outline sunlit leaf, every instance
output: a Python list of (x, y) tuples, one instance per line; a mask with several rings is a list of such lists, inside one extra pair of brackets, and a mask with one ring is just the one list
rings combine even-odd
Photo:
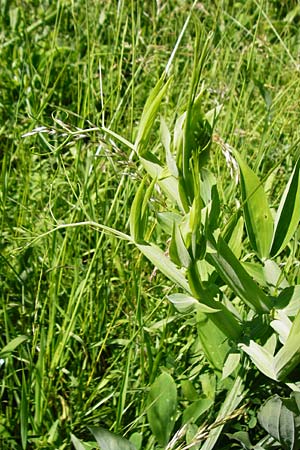
[(278, 380), (284, 380), (290, 373), (300, 362), (300, 310), (295, 318), (288, 337), (284, 346), (280, 349), (276, 355), (275, 360), (275, 364)]
[(264, 189), (260, 181), (257, 176), (242, 159), (236, 151), (235, 156), (238, 162), (240, 168), (241, 178), (242, 197), (244, 204), (244, 213), (247, 231), (253, 249), (257, 252), (259, 257), (264, 258), (268, 257), (272, 240), (273, 228), (273, 220)]
[(169, 279), (178, 285), (182, 287), (185, 291), (190, 292), (190, 289), (187, 281), (184, 275), (168, 257), (164, 253), (160, 248), (153, 244), (145, 245), (137, 244), (138, 249), (153, 263), (155, 267), (156, 267)]
[(137, 152), (141, 157), (146, 150), (149, 144), (149, 137), (159, 108), (162, 100), (166, 92), (171, 81), (171, 77), (165, 82), (165, 74), (163, 74), (149, 95), (145, 105), (143, 111), (139, 125), (137, 134), (135, 142), (135, 148)]
[(251, 308), (260, 313), (268, 312), (272, 307), (272, 301), (260, 288), (253, 280), (233, 253), (223, 239), (219, 237), (217, 248), (217, 253), (211, 253), (207, 256), (208, 260), (217, 270), (222, 279), (226, 282), (233, 292)]
[(271, 353), (268, 350), (251, 340), (249, 345), (239, 344), (243, 351), (249, 355), (251, 360), (255, 365), (263, 374), (272, 379), (275, 380), (277, 379), (275, 365), (275, 359)]
[(275, 256), (283, 250), (294, 234), (298, 226), (300, 219), (300, 157), (297, 162), (284, 192), (282, 196), (275, 220), (275, 228), (271, 250), (271, 256)]

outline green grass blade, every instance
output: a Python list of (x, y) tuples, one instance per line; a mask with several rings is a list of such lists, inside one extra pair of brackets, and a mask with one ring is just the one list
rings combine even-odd
[(0, 352), (0, 358), (2, 358), (2, 359), (7, 357), (21, 344), (28, 339), (27, 336), (23, 335), (19, 336), (10, 341)]
[(283, 250), (294, 234), (298, 226), (300, 219), (300, 158), (299, 158), (291, 176), (281, 199), (275, 220), (275, 228), (271, 250), (271, 256), (275, 256)]
[(22, 375), (22, 385), (21, 394), (20, 415), (20, 419), (21, 437), (22, 449), (25, 450), (27, 447), (28, 424), (28, 411), (29, 407), (28, 406), (27, 385), (27, 381), (25, 376), (25, 372), (23, 370)]
[(235, 152), (235, 156), (238, 162), (240, 168), (242, 197), (244, 205), (244, 213), (246, 226), (249, 239), (253, 248), (261, 259), (268, 258), (272, 239), (273, 229), (273, 220), (264, 189), (256, 174), (250, 169), (237, 152)]

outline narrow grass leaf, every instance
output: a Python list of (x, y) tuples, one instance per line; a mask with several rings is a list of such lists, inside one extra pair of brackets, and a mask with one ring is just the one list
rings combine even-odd
[[(231, 388), (228, 392), (226, 397), (222, 404), (216, 419), (216, 422), (220, 421), (221, 422), (227, 417), (231, 415), (244, 398), (246, 391), (244, 385), (243, 379), (239, 374), (235, 380)], [(201, 450), (211, 450), (214, 448), (224, 426), (224, 423), (219, 426), (211, 430), (208, 437), (205, 442), (201, 448)]]
[(162, 373), (155, 381), (150, 388), (148, 399), (148, 405), (147, 415), (150, 427), (160, 446), (165, 447), (168, 442), (175, 423), (175, 417), (177, 405), (177, 392), (176, 385), (170, 374)]
[(21, 441), (22, 445), (22, 449), (25, 450), (27, 447), (28, 424), (28, 414), (29, 406), (28, 408), (27, 387), (27, 382), (24, 371), (22, 373), (22, 385), (21, 394), (20, 415)]
[(257, 253), (260, 258), (265, 258), (269, 256), (269, 253), (272, 239), (273, 229), (273, 220), (264, 189), (260, 181), (257, 176), (242, 159), (236, 151), (235, 156), (238, 162), (240, 168), (242, 197), (244, 204), (244, 212), (247, 231), (249, 239), (253, 248)]
[(284, 249), (294, 234), (298, 226), (300, 219), (300, 158), (299, 158), (280, 201), (275, 220), (275, 228), (271, 250), (271, 256), (276, 256)]
[(97, 442), (100, 446), (101, 450), (137, 450), (133, 443), (124, 438), (117, 435), (107, 430), (100, 427), (89, 427), (89, 429), (94, 436)]
[(0, 358), (3, 358), (1, 359), (8, 357), (17, 347), (28, 339), (28, 337), (24, 335), (20, 335), (9, 342), (0, 352)]

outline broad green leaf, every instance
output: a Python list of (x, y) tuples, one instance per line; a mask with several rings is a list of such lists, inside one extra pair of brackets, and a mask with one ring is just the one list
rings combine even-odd
[(208, 289), (203, 286), (198, 268), (198, 264), (191, 264), (187, 272), (190, 290), (194, 297), (207, 306), (216, 310), (214, 314), (210, 315), (210, 319), (215, 325), (227, 338), (235, 340), (238, 339), (241, 333), (242, 329), (235, 316), (223, 303), (214, 299), (214, 296), (217, 294), (218, 290), (216, 286), (210, 286)]
[(186, 424), (189, 422), (196, 422), (205, 412), (209, 410), (214, 403), (214, 401), (210, 398), (208, 398), (204, 396), (203, 395), (200, 399), (195, 401), (185, 409), (183, 414), (182, 421), (182, 425)]
[(101, 450), (136, 450), (136, 448), (131, 442), (126, 439), (115, 434), (107, 430), (100, 427), (89, 427), (89, 429), (94, 436), (97, 442), (100, 446)]
[(197, 324), (198, 336), (204, 353), (207, 359), (214, 369), (221, 372), (226, 358), (231, 348), (229, 341), (227, 337), (222, 330), (213, 320), (210, 316), (202, 313), (197, 313)]
[(236, 151), (235, 156), (238, 162), (240, 168), (242, 197), (244, 204), (244, 213), (247, 231), (249, 239), (253, 248), (257, 253), (260, 258), (267, 258), (269, 255), (273, 232), (273, 220), (264, 189), (260, 181), (257, 176), (242, 159)]
[(169, 258), (165, 255), (161, 249), (154, 244), (142, 245), (137, 243), (136, 246), (167, 278), (183, 288), (187, 292), (191, 293), (188, 283), (184, 275)]
[(135, 149), (138, 155), (143, 156), (144, 152), (146, 151), (149, 144), (149, 137), (159, 108), (162, 100), (170, 84), (171, 78), (165, 81), (165, 74), (163, 74), (151, 92), (145, 104), (139, 125), (137, 134), (135, 142)]
[(225, 379), (231, 375), (235, 370), (238, 366), (240, 362), (240, 356), (241, 356), (239, 352), (230, 352), (227, 357), (224, 364), (222, 372), (222, 379)]
[(165, 447), (168, 442), (175, 423), (177, 403), (177, 392), (176, 385), (170, 374), (162, 373), (155, 381), (150, 388), (148, 399), (147, 416), (151, 430), (160, 446)]
[[(262, 313), (269, 312), (273, 305), (271, 300), (260, 288), (253, 280), (230, 249), (223, 239), (219, 236), (217, 247), (217, 251), (215, 254), (214, 252), (207, 254), (207, 260), (214, 266), (221, 277), (238, 297), (258, 313)], [(214, 246), (211, 242), (211, 246), (214, 247)]]
[(184, 294), (178, 293), (176, 294), (172, 294), (167, 296), (168, 299), (180, 313), (189, 313), (193, 311), (199, 311), (207, 314), (215, 313), (221, 310), (220, 309), (216, 309), (208, 306), (208, 305), (202, 303), (198, 300), (191, 296)]
[(294, 234), (298, 226), (300, 219), (300, 158), (299, 158), (280, 201), (275, 220), (275, 228), (271, 250), (271, 256), (275, 256), (281, 252), (286, 246)]
[(240, 344), (240, 346), (244, 352), (248, 354), (250, 358), (257, 368), (259, 370), (265, 375), (273, 380), (277, 380), (275, 365), (275, 359), (271, 353), (268, 350), (251, 340), (249, 345)]
[(9, 342), (0, 352), (0, 358), (6, 358), (11, 355), (11, 354), (17, 347), (28, 339), (28, 337), (24, 335), (20, 335)]
[(298, 403), (293, 395), (290, 399), (281, 399), (277, 394), (265, 402), (258, 415), (258, 419), (262, 427), (275, 439), (280, 443), (283, 449), (288, 450), (298, 450), (300, 447), (300, 412)]
[(280, 380), (284, 380), (290, 373), (300, 362), (300, 310), (294, 320), (291, 330), (284, 346), (280, 349), (276, 355), (275, 360), (275, 366), (277, 374), (277, 378)]

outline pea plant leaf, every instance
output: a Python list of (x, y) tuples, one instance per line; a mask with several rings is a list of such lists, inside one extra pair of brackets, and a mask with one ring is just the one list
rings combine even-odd
[(100, 446), (101, 450), (136, 450), (136, 448), (133, 443), (132, 443), (126, 439), (100, 427), (90, 427), (89, 429), (94, 436), (97, 442)]
[(135, 149), (138, 155), (142, 156), (147, 151), (147, 147), (149, 142), (149, 137), (159, 108), (162, 100), (166, 92), (171, 81), (171, 77), (165, 82), (166, 74), (164, 73), (155, 86), (149, 96), (144, 107), (143, 111), (139, 125), (137, 134), (135, 142)]
[(271, 253), (273, 257), (279, 254), (286, 246), (294, 234), (298, 226), (300, 219), (300, 158), (299, 158), (292, 173), (281, 199), (275, 219), (275, 228), (272, 242)]
[(266, 403), (262, 407), (258, 415), (258, 419), (260, 424), (276, 441), (280, 443), (283, 449), (288, 450), (296, 450), (300, 448), (299, 441), (300, 443), (300, 422), (299, 393), (293, 393), (290, 399), (284, 399), (276, 395), (268, 399)]
[(267, 258), (269, 255), (273, 232), (273, 220), (264, 189), (256, 174), (250, 169), (240, 156), (238, 152), (234, 153), (240, 168), (242, 197), (244, 205), (244, 214), (247, 232), (250, 241), (253, 248), (261, 259)]
[(300, 362), (300, 311), (299, 311), (293, 322), (290, 332), (286, 341), (282, 348), (277, 352), (275, 359), (275, 364), (277, 375), (278, 380), (284, 380), (290, 373)]
[(255, 282), (247, 272), (226, 243), (220, 236), (216, 248), (217, 252), (212, 252), (207, 255), (208, 262), (212, 264), (216, 269), (218, 273), (226, 284), (231, 288), (234, 293), (252, 309), (258, 313), (263, 313), (268, 312), (272, 307), (272, 301)]
[(175, 382), (171, 376), (166, 373), (162, 373), (154, 382), (150, 388), (148, 399), (148, 404), (147, 415), (150, 427), (160, 446), (165, 447), (168, 442), (175, 423), (175, 417), (177, 405), (177, 391)]

